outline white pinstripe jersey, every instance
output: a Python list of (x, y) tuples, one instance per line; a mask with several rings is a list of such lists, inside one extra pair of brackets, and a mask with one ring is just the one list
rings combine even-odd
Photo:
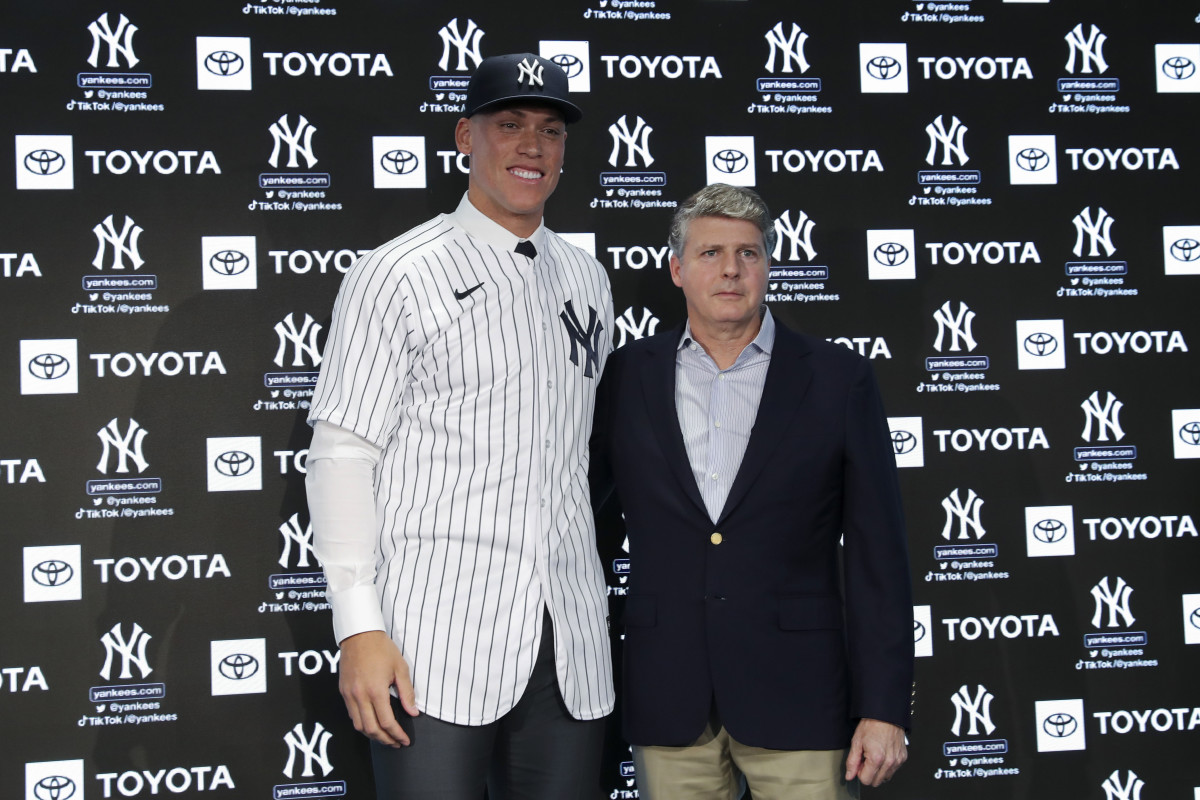
[(409, 663), (419, 708), (436, 718), (460, 724), (488, 724), (511, 709), (524, 691), (541, 635), (543, 603), (549, 608), (554, 625), (558, 681), (568, 710), (575, 718), (594, 719), (609, 713), (613, 705), (605, 584), (597, 551), (587, 483), (588, 445), (596, 386), (610, 347), (613, 316), (608, 277), (597, 260), (542, 227), (532, 238), (539, 251), (535, 261), (510, 251), (517, 238), (473, 208), (465, 198), (457, 211), (414, 228), (363, 257), (346, 275), (339, 292), (309, 421), (327, 420), (382, 448), (375, 478), (376, 516), (374, 580), (388, 630)]

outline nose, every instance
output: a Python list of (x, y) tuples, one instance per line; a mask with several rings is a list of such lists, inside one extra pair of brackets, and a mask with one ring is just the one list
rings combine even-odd
[(722, 259), (721, 270), (723, 277), (732, 278), (737, 277), (741, 271), (740, 255), (735, 252), (730, 252)]
[(522, 129), (521, 134), (518, 140), (518, 148), (519, 152), (526, 155), (535, 156), (540, 155), (541, 143), (539, 135), (535, 127), (531, 126), (527, 126)]

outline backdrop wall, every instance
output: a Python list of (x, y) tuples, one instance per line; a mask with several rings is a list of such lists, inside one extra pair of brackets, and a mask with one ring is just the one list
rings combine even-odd
[[(909, 520), (918, 662), (910, 761), (880, 797), (982, 797), (1199, 798), (1200, 579), (1196, 578), (1200, 387), (1196, 365), (1200, 214), (1196, 193), (1200, 28), (1194, 4), (1056, 0), (797, 4), (762, 0), (576, 0), (537, 7), (465, 0), (425, 5), (347, 0), (245, 0), (183, 5), (130, 0), (120, 3), (9, 4), (0, 14), (0, 139), (13, 155), (0, 161), (0, 286), (3, 290), (0, 378), (8, 419), (0, 434), (0, 498), (3, 509), (0, 658), (0, 795), (40, 800), (159, 796), (370, 797), (369, 759), (336, 694), (337, 656), (303, 495), (307, 407), (339, 279), (358, 255), (457, 202), (467, 182), (451, 140), (468, 76), (481, 56), (534, 49), (565, 66), (586, 119), (571, 129), (566, 169), (546, 219), (607, 266), (614, 290), (618, 345), (682, 320), (683, 305), (667, 274), (666, 228), (676, 203), (708, 181), (753, 185), (769, 202), (781, 232), (767, 302), (782, 321), (870, 356), (885, 393)], [(601, 518), (601, 546), (615, 619), (630, 569), (619, 518)], [(605, 758), (605, 794), (637, 797), (628, 750), (614, 732)]]

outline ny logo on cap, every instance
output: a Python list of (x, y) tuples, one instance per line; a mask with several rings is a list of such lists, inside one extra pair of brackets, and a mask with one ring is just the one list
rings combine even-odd
[(530, 87), (535, 85), (544, 86), (543, 73), (544, 67), (540, 61), (534, 60), (531, 64), (528, 58), (524, 58), (518, 65), (519, 73), (517, 81), (519, 85), (524, 82), (525, 78), (528, 78)]

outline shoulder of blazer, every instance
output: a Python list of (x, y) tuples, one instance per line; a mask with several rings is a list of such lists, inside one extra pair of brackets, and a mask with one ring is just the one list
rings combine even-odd
[(637, 340), (628, 343), (614, 351), (611, 355), (609, 360), (618, 369), (627, 369), (644, 363), (644, 359), (668, 354), (673, 357), (684, 328), (683, 322), (671, 329)]

